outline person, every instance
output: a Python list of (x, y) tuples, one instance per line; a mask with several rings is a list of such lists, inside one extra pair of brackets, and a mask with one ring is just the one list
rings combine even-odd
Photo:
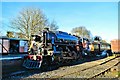
[(87, 50), (88, 48), (88, 42), (85, 40), (83, 43), (83, 48)]
[(84, 40), (83, 45), (84, 50), (85, 48), (85, 46), (86, 44)]
[(93, 43), (90, 43), (89, 48), (91, 54), (94, 55), (94, 47)]
[(89, 55), (89, 48), (88, 50), (89, 46), (88, 48), (88, 42), (86, 40), (82, 43), (83, 47), (83, 51), (88, 55)]

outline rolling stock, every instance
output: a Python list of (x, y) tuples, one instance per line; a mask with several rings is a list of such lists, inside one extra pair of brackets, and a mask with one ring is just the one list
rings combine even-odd
[[(29, 51), (30, 54), (24, 58), (24, 61), (23, 66), (26, 68), (30, 69), (37, 68), (41, 68), (41, 66), (46, 65), (56, 64), (58, 63), (69, 62), (73, 60), (82, 60), (80, 59), (84, 58), (85, 54), (86, 53), (86, 56), (91, 56), (93, 54), (98, 55), (94, 53), (98, 52), (96, 53), (99, 53), (102, 49), (106, 50), (105, 49), (109, 50), (106, 48), (108, 47), (100, 48), (102, 44), (100, 43), (98, 43), (92, 42), (95, 48), (94, 51), (93, 50), (91, 54), (90, 51), (90, 50), (85, 49), (88, 47), (89, 49), (89, 45), (88, 43), (91, 43), (88, 41), (86, 42), (89, 42), (84, 45), (88, 45), (86, 48), (83, 45), (83, 43), (85, 43), (80, 37), (69, 34), (65, 32), (59, 31), (53, 32), (48, 30), (50, 29), (46, 28), (47, 29), (43, 30), (42, 35), (35, 35), (31, 36), (33, 37), (33, 42), (32, 40), (31, 45)], [(85, 52), (86, 50), (87, 50), (87, 52)]]

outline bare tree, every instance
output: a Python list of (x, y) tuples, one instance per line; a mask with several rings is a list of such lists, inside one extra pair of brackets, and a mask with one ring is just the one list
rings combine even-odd
[(48, 29), (49, 28), (51, 31), (55, 31), (60, 27), (58, 27), (56, 22), (53, 20), (49, 25)]
[(76, 34), (78, 36), (89, 38), (90, 38), (90, 34), (91, 34), (89, 30), (88, 30), (83, 26), (79, 26), (81, 27), (77, 27), (73, 28), (71, 32), (74, 34)]
[(44, 27), (46, 27), (47, 21), (47, 19), (40, 9), (36, 8), (27, 8), (25, 9), (24, 9), (20, 12), (18, 16), (10, 22), (12, 27), (12, 28), (17, 30), (21, 33), (24, 34), (24, 37), (29, 40), (31, 40), (31, 35), (35, 34), (42, 30), (43, 30)]
[(107, 41), (106, 40), (102, 40), (103, 43), (107, 43)]

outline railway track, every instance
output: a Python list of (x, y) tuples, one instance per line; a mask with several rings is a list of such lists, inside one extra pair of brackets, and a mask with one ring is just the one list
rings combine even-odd
[(82, 70), (79, 71), (79, 70), (72, 73), (66, 74), (59, 76), (53, 76), (53, 78), (69, 78), (67, 77), (72, 78), (84, 78), (91, 79), (95, 78), (100, 75), (106, 73), (104, 72), (111, 71), (109, 70), (115, 66), (120, 63), (120, 60), (119, 59), (120, 57), (117, 58), (113, 58), (104, 62), (100, 64), (95, 65), (88, 68), (86, 68)]
[[(109, 58), (101, 59), (96, 61), (92, 61), (88, 63), (87, 62), (83, 64), (67, 67), (63, 67), (56, 70), (46, 72), (42, 72), (38, 70), (37, 71), (31, 70), (22, 71), (17, 73), (14, 73), (8, 76), (11, 76), (8, 78), (49, 78), (53, 79), (54, 78), (69, 78), (67, 77), (74, 78), (76, 75), (76, 77), (85, 78), (90, 78), (90, 79), (95, 77), (99, 75), (105, 71), (110, 70), (108, 69), (112, 67), (112, 64), (111, 67), (106, 68), (105, 70), (98, 73), (99, 72), (95, 73), (97, 72), (94, 73), (95, 75), (88, 76), (89, 73), (91, 73), (87, 70), (90, 70), (94, 68), (100, 68), (97, 66), (101, 65), (101, 66), (106, 64), (107, 63), (111, 62), (111, 60), (113, 64), (115, 62), (114, 66), (115, 65), (117, 64), (116, 62), (116, 58), (117, 59), (119, 58), (113, 57), (107, 57)], [(83, 74), (84, 75), (79, 75), (79, 74)], [(85, 74), (86, 72), (86, 76)], [(120, 60), (117, 60), (118, 61)]]
[(67, 67), (63, 68), (65, 67), (58, 69), (60, 70), (57, 70), (45, 73), (46, 74), (42, 73), (44, 74), (38, 74), (28, 77), (29, 78), (53, 78), (51, 79), (56, 78), (74, 78), (74, 76), (72, 77), (68, 75), (71, 75), (78, 72), (87, 70), (93, 67), (96, 67), (97, 65), (101, 65), (106, 63), (116, 58), (114, 57), (110, 57), (108, 58), (99, 60), (86, 63), (85, 63), (78, 65)]
[[(101, 78), (99, 76), (103, 75), (104, 77), (105, 73), (111, 72), (111, 69), (114, 67), (118, 66), (119, 63), (116, 63), (116, 64), (106, 69), (105, 69), (102, 71), (88, 78), (90, 79), (97, 78)], [(118, 76), (119, 75), (115, 76), (114, 75), (114, 79), (116, 77), (117, 79)]]

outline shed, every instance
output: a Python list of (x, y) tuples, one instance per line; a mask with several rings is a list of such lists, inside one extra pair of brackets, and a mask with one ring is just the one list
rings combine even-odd
[(0, 54), (19, 54), (28, 53), (28, 40), (24, 39), (16, 38), (9, 38), (5, 36), (0, 36)]

